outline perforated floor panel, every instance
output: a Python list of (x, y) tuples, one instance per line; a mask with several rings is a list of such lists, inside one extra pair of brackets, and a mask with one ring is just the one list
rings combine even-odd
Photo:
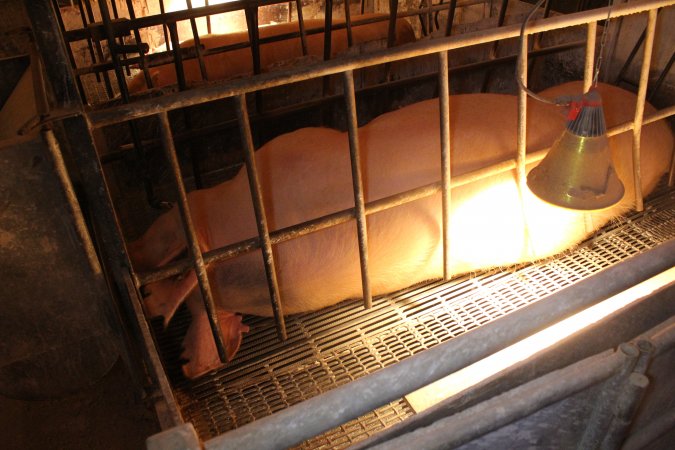
[[(675, 237), (675, 191), (671, 190), (647, 202), (644, 211), (618, 219), (575, 250), (553, 259), (535, 264), (467, 276), (446, 283), (436, 282), (374, 300), (373, 309), (364, 310), (359, 302), (348, 302), (314, 313), (287, 317), (288, 341), (283, 343), (277, 340), (272, 319), (249, 317), (243, 319), (251, 328), (235, 361), (226, 367), (210, 375), (194, 381), (185, 380), (180, 373), (180, 342), (189, 322), (189, 314), (183, 308), (166, 331), (162, 331), (159, 322), (154, 324), (161, 351), (185, 420), (193, 423), (201, 438), (205, 440), (280, 410), (401, 360), (534, 302), (600, 270)], [(410, 416), (414, 411), (401, 399), (302, 444), (302, 448), (344, 448)]]

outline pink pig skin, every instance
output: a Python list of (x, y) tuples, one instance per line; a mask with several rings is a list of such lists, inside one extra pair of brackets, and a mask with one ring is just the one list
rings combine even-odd
[[(582, 213), (548, 205), (527, 191), (520, 201), (513, 171), (452, 189), (451, 235), (451, 270), (455, 274), (533, 260), (556, 254), (574, 245), (612, 218), (633, 206), (631, 134), (625, 133), (609, 140), (618, 173), (627, 190), (621, 204), (600, 212)], [(261, 148), (256, 155), (270, 230), (278, 229), (354, 206), (347, 134), (324, 128), (306, 128), (278, 137)], [(381, 116), (359, 129), (365, 200), (371, 201), (440, 180), (440, 150), (438, 100), (424, 101)], [(340, 225), (274, 246), (274, 253), (284, 315), (315, 310), (362, 295), (355, 221)], [(440, 194), (368, 216), (368, 238), (372, 292), (376, 296), (442, 275), (441, 217)], [(454, 177), (515, 157), (517, 102), (514, 96), (489, 94), (451, 96), (451, 164)], [(239, 346), (241, 333), (249, 330), (234, 313), (272, 316), (261, 253), (256, 251), (209, 267), (209, 275), (231, 357)], [(242, 170), (233, 179), (214, 187), (189, 193), (189, 203), (203, 251), (257, 236), (246, 172)], [(191, 361), (183, 367), (187, 377), (195, 377), (220, 366), (193, 272), (182, 277), (148, 285), (145, 309), (150, 316), (163, 316), (167, 322), (186, 296), (194, 319), (185, 342), (185, 356)], [(176, 207), (159, 218), (129, 249), (136, 270), (156, 268), (170, 261), (186, 248)], [(662, 122), (643, 127), (641, 164), (644, 194), (651, 191), (669, 165), (674, 141), (669, 127)], [(532, 100), (528, 107), (528, 149), (535, 151), (551, 145), (564, 129), (564, 112)], [(635, 96), (616, 87), (600, 85), (608, 127), (633, 119)], [(581, 83), (570, 83), (542, 92), (549, 98), (581, 92)]]

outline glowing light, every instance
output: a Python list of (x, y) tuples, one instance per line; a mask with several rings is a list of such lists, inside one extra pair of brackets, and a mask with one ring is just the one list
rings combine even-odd
[(471, 387), (544, 350), (551, 347), (574, 334), (643, 298), (661, 287), (675, 282), (675, 267), (660, 274), (603, 301), (553, 325), (515, 344), (406, 396), (412, 408), (417, 412), (425, 410), (447, 398), (454, 396)]
[[(236, 11), (232, 12), (214, 15), (210, 16), (211, 28), (211, 34), (222, 34), (245, 30), (246, 26), (245, 16), (243, 11)], [(179, 39), (181, 42), (192, 38), (192, 29), (189, 21), (182, 21), (178, 23)], [(184, 10), (188, 9), (186, 0), (168, 0), (166, 3), (166, 11), (171, 12)], [(208, 34), (207, 18), (201, 18), (196, 20), (199, 35), (203, 36)], [(206, 0), (192, 0), (192, 8), (202, 7), (205, 6)], [(212, 5), (227, 3), (235, 0), (209, 0), (207, 4)], [(162, 50), (158, 46), (157, 51)]]

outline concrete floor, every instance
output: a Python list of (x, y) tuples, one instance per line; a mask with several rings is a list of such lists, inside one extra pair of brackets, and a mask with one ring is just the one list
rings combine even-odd
[(135, 397), (135, 393), (131, 386), (131, 380), (128, 372), (122, 361), (118, 360), (108, 374), (92, 386), (75, 395), (57, 400), (35, 401), (22, 401), (0, 397), (0, 448), (12, 450), (17, 449), (27, 450), (40, 449), (135, 450), (145, 448), (145, 439), (160, 430), (154, 412)]

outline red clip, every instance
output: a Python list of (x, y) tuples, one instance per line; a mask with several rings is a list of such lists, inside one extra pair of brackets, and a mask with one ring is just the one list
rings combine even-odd
[(567, 116), (567, 120), (569, 121), (573, 121), (576, 119), (583, 107), (583, 101), (571, 101), (569, 105), (569, 108)]

